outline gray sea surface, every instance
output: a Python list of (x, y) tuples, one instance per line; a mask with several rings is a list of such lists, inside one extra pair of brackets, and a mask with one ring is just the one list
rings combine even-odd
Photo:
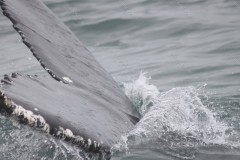
[[(44, 0), (45, 4), (63, 21), (93, 54), (103, 67), (110, 73), (137, 108), (142, 116), (141, 120), (130, 133), (126, 133), (113, 148), (113, 159), (135, 160), (144, 159), (162, 159), (170, 160), (174, 159), (219, 160), (240, 160), (240, 0), (234, 0), (123, 0), (119, 1), (113, 0)], [(77, 148), (23, 125), (18, 124), (14, 119), (0, 115), (0, 160), (17, 160), (34, 159), (49, 160), (84, 159)], [(47, 74), (41, 67), (24, 44), (19, 36), (14, 30), (9, 20), (1, 14), (0, 19), (0, 78), (15, 71), (25, 74)]]

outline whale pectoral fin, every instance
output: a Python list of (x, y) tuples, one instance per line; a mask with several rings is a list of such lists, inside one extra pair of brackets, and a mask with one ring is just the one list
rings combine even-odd
[[(28, 76), (23, 76), (19, 74), (14, 74), (11, 76), (7, 76), (2, 80), (2, 84), (0, 98), (0, 110), (12, 116), (17, 116), (20, 122), (22, 122), (31, 126), (41, 128), (53, 135), (58, 136), (64, 136), (65, 133), (71, 136), (67, 140), (78, 137), (82, 138), (81, 143), (81, 147), (87, 146), (87, 149), (93, 145), (91, 149), (94, 149), (95, 143), (103, 143), (101, 147), (110, 149), (110, 146), (118, 140), (121, 135), (129, 131), (129, 129), (133, 127), (132, 118), (123, 112), (119, 112), (117, 108), (113, 107), (111, 103), (103, 101), (97, 94), (92, 94), (92, 92), (88, 92), (70, 85), (65, 85), (54, 80), (49, 76), (44, 77)], [(37, 120), (36, 116), (41, 116), (43, 120), (40, 124), (34, 121), (34, 116)], [(91, 145), (88, 144), (90, 139), (91, 141)], [(71, 142), (75, 142), (72, 139)]]
[[(112, 107), (116, 107), (123, 112), (125, 112), (138, 119), (139, 115), (129, 100), (124, 94), (117, 84), (112, 78), (100, 65), (86, 48), (82, 44), (78, 39), (52, 12), (45, 4), (38, 0), (0, 0), (0, 4), (4, 14), (11, 20), (15, 29), (19, 33), (27, 47), (28, 47), (44, 69), (56, 80), (96, 94), (97, 92), (104, 101), (112, 101)], [(123, 104), (120, 106), (116, 105), (119, 103)]]
[(87, 50), (73, 33), (44, 5), (41, 1), (37, 0), (20, 0), (0, 0), (2, 9), (4, 14), (13, 22), (13, 26), (20, 35), (22, 37), (23, 41), (32, 52), (35, 57), (36, 57), (43, 67), (54, 79), (68, 83), (74, 82), (72, 83), (79, 86), (83, 85), (79, 81), (83, 82), (87, 82), (96, 83), (96, 78), (100, 84), (102, 79), (107, 83), (114, 83), (110, 75), (103, 69), (95, 59), (91, 53)]
[(22, 37), (23, 41), (40, 63), (41, 65), (49, 74), (43, 77), (25, 76), (14, 74), (11, 76), (6, 76), (2, 81), (2, 86), (0, 89), (5, 92), (0, 94), (1, 110), (7, 112), (11, 115), (12, 109), (6, 111), (6, 106), (13, 106), (13, 109), (19, 108), (14, 115), (18, 113), (23, 118), (25, 113), (21, 111), (22, 107), (26, 110), (26, 114), (40, 115), (42, 118), (36, 118), (41, 120), (43, 118), (49, 125), (49, 132), (52, 134), (61, 133), (59, 135), (64, 135), (66, 132), (69, 135), (80, 135), (80, 142), (84, 138), (86, 143), (103, 141), (104, 145), (109, 147), (118, 140), (119, 137), (133, 127), (140, 117), (136, 110), (132, 104), (109, 74), (102, 68), (92, 55), (63, 23), (39, 0), (0, 0), (0, 4), (4, 15), (8, 17), (12, 22), (15, 29)]

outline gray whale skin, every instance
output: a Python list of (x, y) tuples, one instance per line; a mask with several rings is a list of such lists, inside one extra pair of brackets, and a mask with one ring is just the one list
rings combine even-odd
[(35, 75), (31, 76), (14, 73), (11, 75), (5, 75), (1, 82), (0, 95), (0, 112), (17, 118), (20, 122), (41, 130), (78, 146), (85, 151), (95, 154), (110, 155), (110, 147), (119, 140), (120, 136), (132, 129), (139, 119), (139, 115), (130, 101), (124, 94), (112, 77), (103, 69), (93, 56), (74, 35), (52, 12), (48, 7), (39, 0), (0, 0), (0, 4), (4, 15), (10, 19), (14, 28), (21, 36), (24, 44), (29, 48), (41, 65), (49, 74), (39, 76)]

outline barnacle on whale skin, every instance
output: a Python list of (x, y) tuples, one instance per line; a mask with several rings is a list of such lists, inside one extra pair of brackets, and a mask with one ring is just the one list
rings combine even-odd
[(14, 105), (11, 99), (9, 98), (5, 95), (4, 94), (4, 93), (0, 91), (0, 110), (1, 108), (0, 112), (10, 114), (12, 113), (14, 109)]
[(7, 97), (4, 93), (0, 91), (0, 112), (8, 114), (10, 116), (18, 118), (18, 122), (19, 121), (25, 124), (28, 124), (29, 126), (39, 128), (45, 132), (49, 133), (50, 129), (50, 127), (48, 123), (46, 123), (45, 119), (41, 116), (40, 115), (36, 115), (31, 111), (25, 109), (21, 106), (14, 103), (11, 99), (12, 98)]
[[(46, 121), (41, 115), (36, 115), (31, 111), (25, 109), (21, 106), (16, 104), (8, 97), (2, 92), (0, 90), (0, 111), (2, 112), (6, 112), (9, 116), (16, 117), (20, 122), (28, 125), (31, 127), (40, 128), (43, 132), (50, 133), (50, 126)], [(75, 144), (81, 148), (86, 149), (87, 149), (96, 153), (102, 154), (103, 157), (109, 154), (103, 148), (102, 150), (103, 144), (103, 142), (98, 142), (94, 140), (94, 141), (90, 139), (85, 139), (79, 135), (74, 135), (72, 131), (69, 129), (65, 129), (61, 127), (57, 127), (55, 131), (54, 135), (64, 140), (69, 141), (74, 144)]]

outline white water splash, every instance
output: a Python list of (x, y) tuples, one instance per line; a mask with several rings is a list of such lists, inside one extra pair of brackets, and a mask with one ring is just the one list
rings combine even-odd
[(134, 81), (131, 83), (124, 83), (124, 89), (125, 93), (136, 107), (137, 107), (138, 112), (143, 116), (153, 104), (157, 98), (160, 93), (159, 92), (156, 86), (152, 85), (149, 84), (150, 77), (146, 77), (145, 74), (147, 73), (142, 73), (142, 71), (139, 77), (136, 81)]
[(186, 87), (179, 87), (160, 93), (156, 86), (149, 84), (150, 77), (146, 77), (145, 73), (141, 73), (138, 79), (130, 83), (123, 84), (125, 93), (137, 108), (142, 117), (140, 121), (130, 133), (122, 137), (122, 140), (112, 149), (120, 151), (128, 151), (132, 146), (147, 148), (161, 149), (165, 152), (172, 152), (170, 154), (176, 156), (181, 158), (186, 157), (190, 158), (194, 157), (194, 154), (189, 152), (189, 156), (185, 150), (183, 155), (182, 153), (183, 149), (191, 147), (193, 150), (197, 146), (212, 144), (221, 145), (231, 145), (228, 139), (229, 135), (227, 134), (229, 127), (223, 122), (218, 121), (214, 113), (203, 104), (200, 98), (199, 90), (192, 86)]

